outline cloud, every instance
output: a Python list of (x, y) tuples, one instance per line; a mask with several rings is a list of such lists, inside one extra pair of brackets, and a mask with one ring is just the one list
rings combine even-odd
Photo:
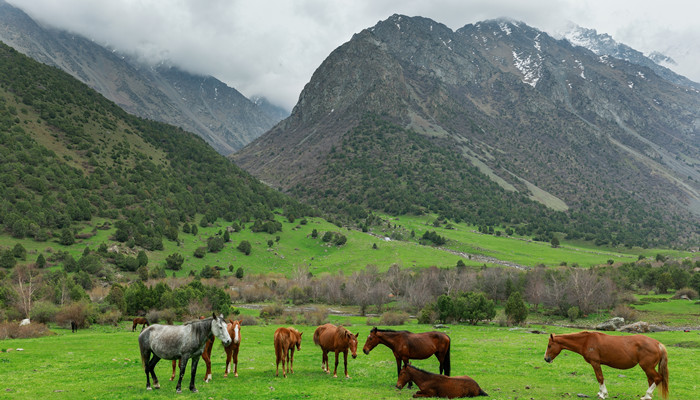
[(333, 50), (351, 38), (353, 34), (371, 26), (395, 13), (432, 18), (455, 30), (467, 24), (499, 17), (513, 18), (550, 33), (560, 31), (568, 21), (612, 35), (617, 40), (646, 53), (656, 50), (671, 56), (679, 63), (677, 71), (700, 82), (700, 70), (696, 67), (700, 61), (700, 26), (696, 20), (700, 7), (681, 0), (624, 0), (612, 2), (608, 0), (530, 0), (443, 0), (428, 2), (417, 0), (358, 0), (350, 2), (337, 0), (266, 0), (253, 2), (237, 0), (209, 0), (205, 2), (182, 0), (9, 0), (12, 4), (22, 9), (38, 21), (77, 33), (152, 63), (167, 60), (191, 72), (215, 76), (249, 97), (261, 95), (289, 110), (294, 106), (303, 87), (310, 79), (314, 71)]

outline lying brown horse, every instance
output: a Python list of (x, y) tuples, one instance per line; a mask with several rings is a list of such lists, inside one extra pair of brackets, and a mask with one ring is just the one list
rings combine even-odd
[(407, 365), (401, 369), (396, 386), (400, 390), (409, 382), (415, 382), (420, 390), (413, 395), (414, 398), (423, 397), (437, 397), (450, 398), (465, 397), (488, 396), (472, 378), (466, 375), (462, 376), (452, 377), (431, 373), (417, 368), (411, 365)]
[[(603, 399), (609, 396), (604, 381), (601, 365), (619, 369), (629, 369), (639, 364), (647, 376), (649, 388), (640, 400), (650, 400), (657, 385), (661, 385), (661, 394), (664, 399), (668, 398), (669, 387), (668, 357), (665, 347), (658, 341), (643, 335), (621, 336), (614, 336), (601, 333), (584, 331), (576, 333), (557, 335), (551, 333), (544, 359), (549, 363), (564, 349), (580, 354), (593, 367), (599, 386), (598, 398)], [(654, 369), (658, 364), (658, 372)]]
[(278, 376), (279, 365), (282, 361), (283, 373), (283, 377), (287, 377), (287, 372), (293, 373), (293, 358), (295, 349), (300, 350), (302, 335), (303, 333), (293, 328), (289, 328), (279, 327), (274, 334), (274, 343), (276, 358), (276, 363), (277, 367), (276, 372), (276, 376)]
[(313, 338), (315, 344), (321, 347), (323, 353), (322, 358), (322, 370), (330, 374), (328, 355), (329, 351), (335, 351), (335, 365), (333, 377), (337, 377), (338, 356), (341, 351), (344, 355), (345, 378), (350, 378), (347, 368), (347, 364), (348, 350), (350, 350), (353, 358), (357, 357), (356, 351), (357, 349), (357, 335), (354, 335), (345, 328), (341, 326), (336, 326), (332, 324), (327, 324), (319, 326), (315, 331)]
[[(241, 336), (241, 326), (242, 320), (238, 320), (234, 321), (230, 319), (226, 326), (232, 342), (227, 346), (224, 347), (227, 357), (224, 377), (228, 377), (231, 366), (231, 362), (233, 359), (234, 371), (234, 376), (238, 377), (237, 367), (238, 365), (238, 358)], [(211, 355), (213, 347), (214, 339), (210, 338), (206, 343), (202, 358), (205, 362), (206, 370), (204, 381), (206, 382), (210, 382), (212, 378), (211, 361)], [(175, 376), (176, 366), (176, 361), (173, 359), (172, 366), (172, 375), (170, 380), (173, 380)]]
[(142, 332), (144, 330), (146, 326), (149, 326), (149, 323), (147, 319), (143, 317), (138, 317), (133, 319), (132, 332), (136, 330), (135, 329), (139, 324), (143, 324), (142, 328)]
[(451, 341), (448, 335), (441, 332), (435, 331), (420, 333), (413, 333), (406, 331), (400, 331), (377, 329), (375, 326), (370, 332), (362, 351), (367, 354), (380, 343), (391, 349), (395, 357), (397, 366), (397, 375), (402, 370), (402, 361), (405, 368), (410, 359), (425, 359), (435, 355), (439, 362), (439, 373), (449, 376), (451, 367), (450, 362), (450, 353)]

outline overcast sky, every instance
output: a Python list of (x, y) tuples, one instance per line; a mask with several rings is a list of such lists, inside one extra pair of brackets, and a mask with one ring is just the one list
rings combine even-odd
[(249, 97), (261, 95), (289, 110), (296, 104), (299, 94), (315, 70), (334, 49), (351, 39), (352, 35), (396, 13), (430, 18), (456, 30), (467, 24), (500, 17), (512, 18), (554, 35), (570, 22), (611, 35), (614, 39), (643, 52), (660, 51), (678, 61), (675, 71), (700, 83), (700, 1), (690, 0), (389, 0), (137, 0), (7, 0), (40, 22), (78, 33), (126, 53), (135, 54), (150, 62), (167, 60), (191, 72), (214, 76)]

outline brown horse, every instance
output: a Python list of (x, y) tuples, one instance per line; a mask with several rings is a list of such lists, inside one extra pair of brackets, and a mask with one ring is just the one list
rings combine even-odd
[[(602, 399), (606, 398), (608, 394), (604, 381), (601, 365), (619, 369), (629, 369), (639, 364), (647, 376), (649, 388), (640, 400), (650, 400), (657, 385), (661, 385), (661, 394), (664, 399), (668, 398), (669, 386), (668, 357), (665, 347), (658, 341), (643, 335), (621, 336), (614, 336), (601, 333), (584, 331), (576, 333), (557, 335), (551, 333), (544, 359), (549, 363), (564, 349), (580, 354), (593, 367), (599, 386), (598, 398)], [(654, 369), (658, 364), (658, 372)]]
[(363, 348), (363, 352), (368, 355), (373, 348), (380, 344), (384, 345), (391, 349), (395, 357), (397, 366), (397, 375), (402, 370), (402, 361), (405, 368), (410, 359), (425, 359), (435, 355), (439, 362), (439, 373), (449, 376), (451, 371), (450, 354), (451, 342), (450, 337), (446, 334), (441, 332), (435, 331), (420, 333), (413, 333), (406, 331), (400, 331), (377, 329), (375, 326), (370, 332)]
[(330, 374), (328, 355), (329, 351), (335, 351), (335, 365), (333, 377), (337, 377), (338, 356), (341, 351), (344, 355), (345, 378), (351, 378), (348, 374), (347, 365), (348, 350), (350, 350), (353, 358), (357, 358), (357, 337), (359, 334), (354, 335), (345, 328), (341, 326), (336, 326), (332, 324), (327, 324), (319, 326), (315, 331), (313, 338), (315, 344), (321, 347), (323, 353), (322, 358), (322, 370)]
[(407, 382), (415, 382), (420, 390), (413, 395), (414, 398), (423, 397), (439, 397), (450, 398), (465, 397), (488, 396), (473, 379), (466, 375), (454, 377), (445, 376), (428, 372), (417, 368), (411, 365), (407, 365), (400, 371), (396, 386), (398, 389), (402, 389)]
[(143, 317), (138, 317), (133, 319), (132, 332), (136, 330), (135, 329), (139, 324), (143, 324), (142, 328), (142, 332), (144, 330), (146, 326), (149, 326), (149, 323), (147, 319)]
[(295, 348), (300, 351), (301, 342), (303, 333), (293, 328), (289, 328), (279, 327), (274, 334), (274, 344), (276, 356), (276, 363), (277, 367), (276, 372), (276, 376), (278, 376), (279, 365), (282, 361), (283, 373), (283, 377), (287, 377), (287, 372), (293, 373), (293, 359)]
[[(224, 377), (228, 377), (230, 370), (232, 358), (233, 359), (234, 371), (234, 376), (238, 377), (237, 367), (238, 365), (238, 355), (241, 337), (241, 328), (242, 320), (238, 320), (234, 321), (230, 319), (227, 325), (227, 330), (231, 338), (231, 343), (227, 346), (224, 347), (227, 357)], [(212, 338), (206, 342), (204, 351), (202, 354), (202, 358), (205, 362), (206, 370), (204, 381), (206, 382), (210, 382), (212, 378), (211, 361), (211, 355), (213, 347), (214, 339)], [(175, 360), (172, 361), (172, 374), (170, 380), (173, 380), (175, 376), (176, 366), (177, 365)]]

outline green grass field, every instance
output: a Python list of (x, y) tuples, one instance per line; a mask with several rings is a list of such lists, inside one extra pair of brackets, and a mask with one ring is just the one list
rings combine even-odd
[[(44, 338), (0, 341), (1, 349), (24, 349), (0, 353), (0, 398), (17, 399), (124, 399), (172, 398), (175, 394), (175, 383), (168, 381), (171, 371), (169, 362), (161, 361), (156, 368), (162, 388), (151, 392), (145, 391), (145, 379), (138, 351), (137, 332), (131, 333), (131, 323), (122, 322), (119, 327), (95, 326), (74, 334), (65, 329), (54, 328), (55, 335)], [(320, 369), (321, 353), (311, 340), (315, 327), (297, 326), (304, 333), (301, 351), (295, 354), (295, 373), (287, 378), (275, 377), (275, 359), (272, 341), (273, 332), (280, 325), (243, 326), (239, 363), (239, 377), (223, 378), (225, 355), (219, 344), (215, 345), (213, 356), (213, 382), (203, 383), (204, 364), (200, 362), (197, 381), (198, 395), (186, 390), (189, 380), (189, 368), (183, 381), (183, 398), (216, 399), (366, 399), (409, 399), (417, 389), (396, 390), (395, 362), (389, 349), (381, 345), (365, 356), (358, 348), (358, 358), (348, 360), (351, 379), (333, 378)], [(452, 337), (452, 375), (469, 374), (494, 399), (573, 399), (580, 393), (594, 398), (598, 388), (592, 369), (579, 355), (565, 351), (551, 364), (544, 363), (543, 357), (548, 335), (530, 333), (524, 328), (515, 329), (493, 326), (471, 326), (453, 325), (443, 330)], [(698, 331), (688, 332), (664, 332), (648, 334), (666, 344), (669, 354), (671, 399), (694, 399), (700, 391), (697, 375), (697, 363), (700, 358), (700, 335)], [(610, 396), (617, 399), (639, 399), (646, 389), (646, 378), (639, 367), (624, 371), (603, 367)], [(364, 319), (352, 317), (331, 317), (332, 322), (352, 323), (350, 330), (360, 334), (360, 348), (371, 328), (363, 323)], [(437, 373), (438, 361), (434, 358), (413, 362), (420, 367)], [(532, 326), (531, 328), (553, 333), (568, 333), (570, 329), (552, 327)], [(431, 326), (412, 324), (402, 328), (416, 332), (432, 330)], [(655, 398), (661, 398), (657, 389)]]

